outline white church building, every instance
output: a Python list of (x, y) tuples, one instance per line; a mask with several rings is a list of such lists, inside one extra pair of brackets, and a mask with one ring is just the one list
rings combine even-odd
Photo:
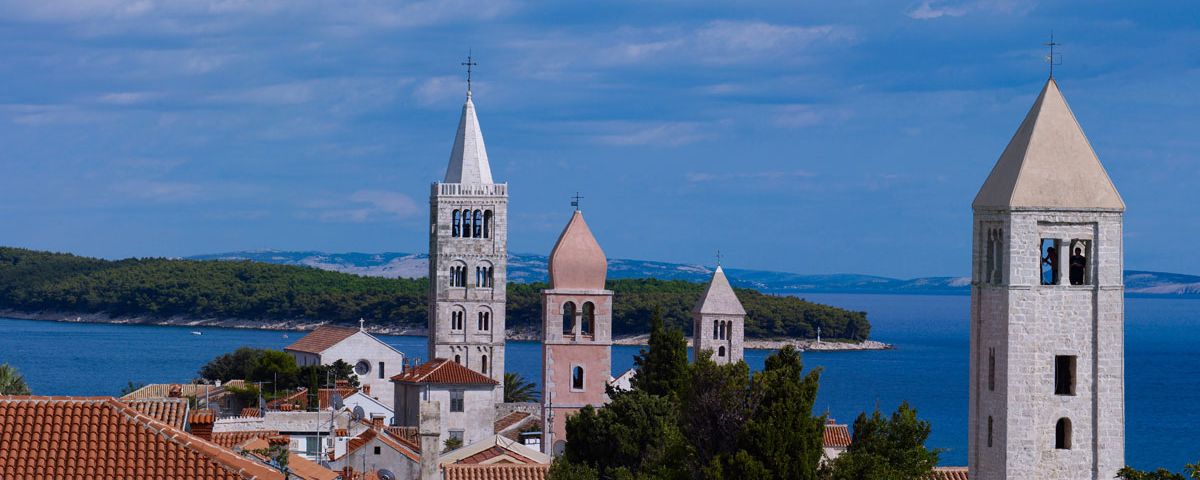
[(404, 354), (393, 347), (366, 332), (361, 321), (359, 328), (342, 327), (330, 325), (321, 325), (283, 350), (292, 355), (299, 366), (314, 365), (329, 365), (339, 360), (353, 366), (354, 372), (357, 376), (363, 393), (391, 408), (394, 399), (393, 386), (389, 377), (403, 372)]

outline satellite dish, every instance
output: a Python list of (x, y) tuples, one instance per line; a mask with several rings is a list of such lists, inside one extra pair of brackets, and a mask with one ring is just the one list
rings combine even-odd
[(396, 476), (390, 471), (386, 469), (380, 469), (377, 473), (378, 477), (382, 480), (396, 480)]
[(361, 420), (366, 416), (365, 410), (360, 406), (355, 406), (352, 412), (352, 419), (356, 421)]
[(341, 394), (337, 393), (333, 393), (331, 396), (330, 403), (334, 410), (341, 410), (344, 406), (344, 402)]

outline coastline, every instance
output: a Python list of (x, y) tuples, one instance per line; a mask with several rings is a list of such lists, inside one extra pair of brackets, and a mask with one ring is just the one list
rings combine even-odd
[[(92, 323), (191, 327), (210, 327), (278, 331), (308, 331), (328, 322), (301, 321), (293, 320), (270, 321), (220, 318), (200, 319), (180, 316), (166, 317), (135, 316), (131, 317), (112, 317), (103, 313), (84, 314), (57, 312), (29, 312), (0, 309), (0, 317), (28, 320), (49, 321), (69, 323)], [(858, 351), (895, 349), (893, 345), (869, 339), (859, 343), (790, 338), (772, 339), (745, 339), (744, 344), (746, 349), (777, 350), (786, 345), (791, 345), (802, 351)], [(372, 326), (368, 324), (365, 331), (373, 334), (403, 336), (427, 336), (428, 330), (422, 327), (404, 328), (380, 326)], [(648, 346), (649, 333), (645, 334), (613, 337), (613, 345), (632, 346)], [(539, 341), (540, 334), (532, 328), (506, 331), (506, 339), (516, 341)], [(686, 337), (690, 346), (692, 337)]]

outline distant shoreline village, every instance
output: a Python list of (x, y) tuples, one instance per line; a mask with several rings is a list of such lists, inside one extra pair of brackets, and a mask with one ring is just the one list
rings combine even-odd
[[(106, 314), (83, 314), (44, 312), (27, 312), (11, 310), (0, 310), (0, 317), (17, 319), (71, 323), (86, 323), (189, 327), (207, 327), (288, 332), (307, 332), (327, 323), (325, 322), (297, 321), (271, 321), (228, 319), (200, 319), (180, 317), (163, 318), (145, 317), (111, 317)], [(756, 350), (777, 350), (789, 344), (801, 351), (820, 351), (824, 352), (843, 351), (888, 350), (896, 348), (892, 344), (875, 340), (866, 340), (858, 342), (793, 338), (777, 338), (773, 339), (744, 339), (745, 348)], [(379, 335), (427, 337), (429, 332), (423, 328), (401, 328), (367, 325), (365, 331)], [(649, 334), (613, 337), (613, 345), (644, 346), (648, 344)], [(506, 340), (540, 342), (538, 331), (506, 331)], [(689, 344), (692, 339), (688, 335)]]

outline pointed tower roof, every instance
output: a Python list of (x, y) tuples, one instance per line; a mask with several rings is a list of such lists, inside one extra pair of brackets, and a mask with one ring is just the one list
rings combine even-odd
[(1053, 78), (1050, 78), (978, 193), (973, 204), (974, 208), (1070, 208), (1124, 210), (1125, 205), (1087, 139)]
[(468, 92), (463, 108), (451, 155), (443, 183), (478, 184), (492, 184), (493, 180), (483, 137), (470, 92)]
[(725, 275), (721, 266), (718, 265), (704, 294), (694, 308), (692, 312), (703, 314), (745, 315), (746, 313)]
[(607, 263), (605, 255), (592, 234), (580, 211), (576, 210), (554, 247), (549, 260), (550, 283), (552, 289), (591, 290), (603, 290), (605, 286)]

